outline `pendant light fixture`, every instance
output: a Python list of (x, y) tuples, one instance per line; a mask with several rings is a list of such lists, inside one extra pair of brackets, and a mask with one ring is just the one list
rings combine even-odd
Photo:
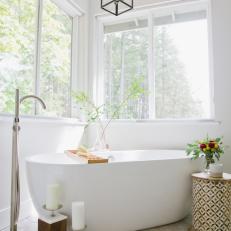
[(124, 13), (133, 9), (133, 0), (101, 0), (101, 8), (106, 11), (116, 16), (118, 16)]

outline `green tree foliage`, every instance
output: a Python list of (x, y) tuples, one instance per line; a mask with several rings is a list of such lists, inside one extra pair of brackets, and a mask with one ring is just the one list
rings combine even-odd
[(51, 116), (70, 116), (70, 93), (71, 49), (72, 20), (53, 3), (49, 0), (44, 0), (43, 7), (42, 33), (41, 52), (41, 76), (40, 87), (41, 95), (46, 101), (48, 108), (48, 112), (45, 111), (43, 112)]
[[(1, 0), (0, 3), (0, 100), (0, 112), (12, 113), (14, 109), (14, 100), (15, 88), (19, 88), (22, 95), (33, 93), (35, 88), (35, 66), (34, 59), (36, 51), (35, 47), (37, 30), (36, 26), (37, 14), (36, 10), (37, 4), (37, 0)], [(52, 116), (68, 116), (70, 112), (70, 93), (70, 76), (72, 20), (50, 0), (43, 0), (42, 28), (41, 51), (40, 82), (39, 87), (40, 96), (45, 100), (48, 107), (45, 113)], [(22, 112), (26, 114), (33, 114), (33, 103), (28, 101), (23, 104)]]
[[(0, 3), (0, 111), (12, 113), (14, 109), (14, 100), (15, 88), (19, 88), (23, 94), (28, 94), (32, 92), (33, 86), (33, 77), (34, 55), (35, 29), (35, 20), (36, 6), (34, 1), (30, 0), (24, 0), (20, 1), (16, 0), (1, 0)], [(24, 113), (31, 113), (32, 109), (32, 103), (27, 102), (22, 109)]]
[[(143, 80), (142, 82), (143, 86), (149, 94), (143, 95), (138, 99), (134, 100), (130, 100), (127, 106), (117, 117), (121, 119), (147, 119), (151, 117), (162, 118), (184, 118), (201, 117), (201, 102), (194, 100), (190, 84), (185, 72), (184, 66), (179, 57), (177, 48), (167, 30), (167, 26), (158, 26), (154, 28), (154, 55), (155, 63), (153, 63), (155, 71), (155, 82), (153, 86), (149, 86), (148, 75), (148, 44), (149, 36), (146, 28), (136, 29), (125, 31), (105, 34), (105, 75), (106, 101), (115, 106), (125, 97), (123, 95), (131, 82), (138, 76), (142, 76)], [(150, 88), (155, 89), (155, 97), (150, 104), (155, 104), (155, 115), (149, 115)], [(107, 114), (108, 119), (111, 116)]]
[[(111, 111), (116, 108), (124, 101), (128, 102), (113, 117), (117, 119), (144, 119), (149, 118), (149, 101), (148, 60), (148, 45), (149, 37), (147, 27), (125, 31), (109, 33), (105, 35), (104, 71), (105, 75), (105, 100), (107, 105), (111, 105), (109, 110), (104, 110), (104, 113), (107, 118), (111, 118)], [(36, 35), (37, 30), (36, 25), (36, 10), (37, 0), (0, 0), (0, 112), (5, 112), (12, 113), (14, 109), (14, 100), (15, 88), (19, 88), (22, 94), (29, 94), (34, 92), (35, 80), (35, 62), (34, 64)], [(44, 0), (43, 17), (42, 26), (40, 80), (40, 96), (45, 99), (49, 109), (44, 113), (53, 116), (68, 116), (70, 113), (70, 90), (71, 41), (72, 23), (70, 18), (63, 12), (50, 0)], [(179, 58), (177, 49), (168, 32), (167, 27), (161, 26), (154, 29), (155, 61), (155, 82), (153, 88), (155, 88), (155, 112), (157, 118), (188, 118), (201, 116), (201, 102), (197, 101), (193, 98), (189, 82), (185, 73), (184, 67)], [(126, 100), (127, 94), (131, 85), (137, 82), (146, 91), (139, 97)], [(33, 114), (33, 103), (27, 101), (23, 106), (22, 111), (27, 114)]]
[(154, 40), (155, 48), (155, 71), (156, 69), (155, 78), (155, 86), (156, 118), (186, 118), (199, 117), (201, 116), (200, 111), (201, 106), (200, 102), (194, 100), (192, 95), (191, 88), (184, 69), (183, 65), (178, 57), (178, 51), (173, 42), (165, 25), (159, 27), (155, 27), (155, 42)]
[[(148, 81), (147, 77), (148, 71), (147, 65), (148, 61), (148, 32), (146, 28), (141, 30), (136, 30), (120, 32), (111, 33), (105, 35), (105, 96), (106, 104), (108, 104), (115, 108), (120, 102), (124, 100), (126, 96), (126, 92), (129, 91), (130, 86), (135, 83), (139, 80), (139, 86), (142, 86), (145, 91), (140, 97), (133, 99), (129, 99), (125, 107), (117, 114), (116, 119), (132, 119), (143, 118), (147, 117), (148, 111)], [(110, 119), (110, 113), (106, 113), (106, 117)]]

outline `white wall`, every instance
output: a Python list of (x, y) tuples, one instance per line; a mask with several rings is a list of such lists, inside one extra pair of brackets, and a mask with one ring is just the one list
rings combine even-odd
[(76, 3), (77, 1), (77, 3), (81, 9), (87, 13), (89, 9), (89, 0), (75, 0)]
[[(231, 16), (230, 12), (231, 6), (231, 0), (211, 0), (212, 26), (212, 47), (214, 59), (214, 63), (213, 67), (214, 71), (215, 111), (217, 121), (221, 121), (221, 124), (217, 123), (158, 123), (154, 122), (140, 123), (113, 123), (109, 128), (107, 132), (108, 141), (112, 149), (142, 149), (165, 148), (176, 148), (185, 149), (186, 144), (198, 139), (205, 137), (207, 133), (211, 136), (219, 136), (223, 135), (225, 143), (226, 144), (231, 146), (231, 89), (231, 67), (230, 63), (231, 57), (231, 26), (230, 28)], [(227, 149), (224, 161), (226, 171), (231, 172), (231, 150)], [(91, 0), (91, 14), (94, 15), (101, 13), (99, 1)], [(141, 7), (142, 5), (160, 2), (164, 2), (164, 0), (136, 0), (134, 5)], [(94, 128), (89, 136), (89, 143), (93, 143), (94, 137)], [(93, 16), (91, 24), (93, 31), (94, 20)], [(92, 79), (95, 72), (93, 71), (90, 76)], [(92, 41), (90, 41), (90, 46), (92, 45)]]
[(227, 163), (225, 160), (227, 169), (231, 172), (231, 109), (231, 89), (231, 67), (230, 63), (231, 57), (231, 26), (230, 28), (231, 16), (230, 12), (231, 6), (231, 0), (212, 0), (212, 19), (213, 41), (214, 63), (215, 96), (216, 114), (217, 120), (222, 121), (222, 125), (221, 130), (225, 137), (225, 141), (230, 147), (226, 154)]

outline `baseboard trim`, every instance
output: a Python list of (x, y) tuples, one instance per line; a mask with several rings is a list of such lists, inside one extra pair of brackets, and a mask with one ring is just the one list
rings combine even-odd
[[(20, 215), (19, 220), (22, 220), (30, 216), (31, 216), (33, 209), (32, 201), (30, 200), (28, 200), (23, 202), (22, 201), (21, 206)], [(8, 227), (9, 227), (10, 221), (10, 208), (7, 208), (0, 210), (0, 230), (2, 230)]]

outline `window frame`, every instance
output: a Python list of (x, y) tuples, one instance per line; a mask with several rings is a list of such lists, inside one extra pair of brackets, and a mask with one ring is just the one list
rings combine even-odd
[[(65, 0), (51, 0), (53, 4), (54, 4), (61, 10), (67, 14), (71, 18), (72, 22), (71, 47), (71, 52), (70, 59), (71, 57), (70, 74), (70, 92), (77, 91), (79, 87), (79, 82), (81, 83), (82, 80), (79, 80), (78, 75), (79, 77), (82, 70), (78, 69), (82, 64), (79, 55), (81, 52), (79, 41), (79, 39), (83, 40), (81, 34), (79, 33), (80, 21), (80, 17), (84, 15), (85, 11), (80, 8), (77, 3), (71, 1)], [(42, 26), (43, 4), (44, 0), (36, 0), (35, 4), (36, 6), (35, 25), (34, 25), (36, 29), (35, 33), (34, 52), (34, 66), (33, 64), (34, 73), (32, 77), (33, 85), (33, 91), (32, 93), (39, 96), (40, 88), (40, 75), (41, 53), (41, 48)], [(72, 118), (77, 114), (73, 108), (72, 96), (69, 100), (69, 117), (62, 117), (54, 116), (56, 117), (43, 116), (39, 115), (40, 106), (37, 101), (34, 102), (33, 109), (33, 113), (30, 115), (22, 115), (22, 117), (31, 118), (35, 117), (39, 119), (57, 120), (63, 120)], [(13, 113), (0, 112), (0, 117), (11, 117)]]
[(190, 0), (186, 2), (183, 0), (179, 0), (178, 3), (170, 2), (157, 4), (153, 4), (152, 6), (138, 8), (126, 14), (116, 17), (109, 15), (99, 15), (95, 17), (95, 55), (94, 66), (96, 73), (93, 80), (96, 85), (93, 92), (93, 97), (97, 104), (99, 105), (104, 103), (104, 82), (105, 78), (104, 73), (104, 65), (103, 61), (104, 57), (104, 45), (102, 41), (104, 41), (104, 26), (113, 24), (122, 23), (128, 21), (134, 20), (145, 15), (148, 22), (149, 39), (148, 66), (148, 81), (152, 83), (155, 81), (155, 69), (153, 64), (155, 63), (154, 57), (153, 30), (154, 22), (153, 18), (158, 11), (167, 9), (167, 11), (171, 9), (179, 6), (183, 8), (190, 9), (190, 6), (199, 7), (207, 12), (208, 38), (208, 44), (209, 78), (210, 100), (210, 118), (205, 118), (173, 119), (161, 119), (155, 117), (155, 90), (150, 86), (154, 85), (149, 84), (149, 91), (151, 92), (149, 95), (149, 102), (152, 103), (148, 105), (151, 110), (149, 110), (149, 119), (137, 119), (133, 120), (125, 119), (117, 119), (114, 121), (131, 122), (178, 122), (188, 123), (195, 122), (213, 122), (217, 123), (218, 121), (215, 120), (215, 108), (214, 93), (213, 58), (212, 39), (211, 0)]
[[(77, 56), (75, 55), (78, 51), (78, 47), (74, 41), (76, 41), (78, 37), (79, 33), (78, 32), (78, 22), (79, 16), (83, 15), (82, 14), (79, 10), (70, 5), (65, 3), (65, 1), (61, 2), (58, 0), (54, 0), (56, 1), (52, 1), (58, 8), (67, 14), (70, 18), (72, 22), (71, 46), (71, 53), (70, 57), (71, 61), (70, 70), (70, 77), (69, 87), (70, 91), (71, 92), (77, 89), (73, 87), (77, 85), (71, 84), (75, 82), (77, 82), (76, 81), (78, 74), (77, 72), (78, 62)], [(37, 31), (36, 35), (35, 48), (35, 59), (34, 68), (35, 72), (34, 79), (34, 91), (36, 95), (40, 95), (40, 77), (41, 71), (40, 73), (41, 61), (41, 42), (42, 34), (43, 12), (43, 4), (44, 0), (37, 0), (37, 10), (36, 21), (37, 19), (36, 25)], [(73, 106), (72, 104), (71, 93), (70, 93), (69, 104), (69, 114), (68, 118), (72, 118), (72, 110)], [(38, 116), (39, 114), (39, 106), (37, 100), (34, 105), (34, 116)]]

